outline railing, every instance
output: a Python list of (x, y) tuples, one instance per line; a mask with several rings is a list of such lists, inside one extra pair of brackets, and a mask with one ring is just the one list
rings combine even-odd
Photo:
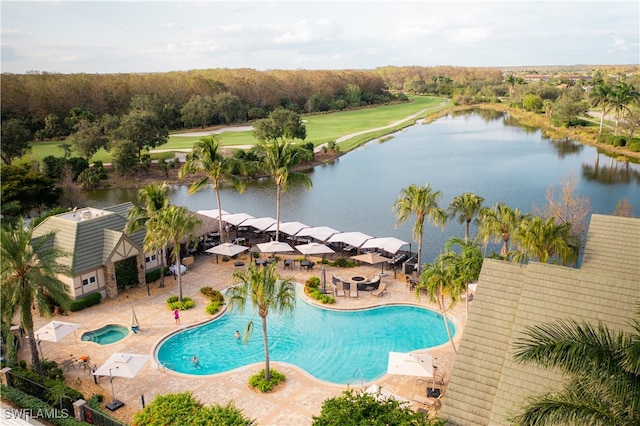
[[(11, 386), (19, 390), (37, 398), (45, 402), (50, 403), (51, 401), (49, 388), (39, 383), (17, 374), (12, 370), (9, 374), (11, 378)], [(69, 413), (74, 413), (73, 404), (74, 401), (69, 397), (63, 396), (59, 401), (55, 402), (55, 406), (52, 408), (59, 408)]]
[(120, 422), (99, 411), (92, 408), (85, 404), (82, 406), (85, 422), (91, 424), (101, 426), (126, 426), (126, 424)]

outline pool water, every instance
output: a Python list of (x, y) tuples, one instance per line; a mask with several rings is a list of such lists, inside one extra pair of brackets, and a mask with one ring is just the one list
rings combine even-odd
[[(304, 302), (298, 294), (294, 315), (286, 316), (270, 312), (267, 318), (270, 360), (288, 363), (298, 366), (317, 379), (339, 384), (369, 382), (386, 374), (389, 351), (406, 352), (437, 346), (447, 342), (448, 338), (442, 316), (430, 310), (410, 305), (393, 305), (355, 311), (338, 311), (316, 307)], [(243, 314), (228, 312), (218, 319), (174, 334), (162, 342), (156, 350), (156, 359), (169, 370), (194, 375), (207, 375), (225, 372), (255, 363), (265, 362), (261, 319), (248, 302)], [(235, 330), (243, 332), (249, 319), (254, 322), (254, 331), (247, 345), (235, 337)], [(194, 365), (192, 359), (195, 354), (200, 364)], [(453, 325), (450, 321), (451, 333), (456, 333)]]
[(121, 340), (128, 335), (128, 330), (126, 327), (119, 325), (112, 325), (110, 324), (95, 330), (84, 333), (81, 338), (82, 341), (88, 341), (97, 343), (101, 345), (105, 345), (117, 342), (117, 341)]

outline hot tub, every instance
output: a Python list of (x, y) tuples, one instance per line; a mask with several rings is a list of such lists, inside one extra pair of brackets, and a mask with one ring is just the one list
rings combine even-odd
[(129, 332), (127, 327), (120, 325), (109, 324), (101, 328), (83, 333), (80, 340), (97, 343), (103, 345), (111, 344), (121, 340), (128, 335)]

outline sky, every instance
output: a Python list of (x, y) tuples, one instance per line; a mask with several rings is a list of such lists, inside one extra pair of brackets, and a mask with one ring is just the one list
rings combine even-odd
[(430, 66), (445, 65), (479, 67), (566, 65), (615, 65), (640, 64), (640, 1), (554, 1), (550, 0), (468, 1), (453, 0), (389, 1), (90, 1), (2, 1), (1, 6), (1, 71), (12, 73), (39, 71), (66, 73), (121, 73), (160, 72), (215, 68), (290, 69), (373, 69), (384, 66)]

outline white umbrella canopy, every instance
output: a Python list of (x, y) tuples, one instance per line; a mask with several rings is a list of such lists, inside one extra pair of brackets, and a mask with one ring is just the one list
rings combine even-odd
[[(294, 221), (295, 222), (281, 222), (279, 225), (279, 231), (283, 233), (291, 236), (295, 235), (303, 229), (310, 227), (302, 223)], [(267, 231), (276, 231), (276, 224), (274, 224), (268, 228)]]
[(261, 252), (266, 253), (287, 252), (291, 252), (295, 250), (288, 244), (283, 242), (274, 241), (265, 243), (257, 244), (257, 246)]
[(364, 242), (361, 247), (363, 249), (370, 248), (374, 248), (381, 249), (389, 253), (395, 254), (399, 251), (402, 246), (409, 244), (409, 243), (394, 237), (379, 237), (377, 238), (372, 238)]
[(249, 249), (248, 247), (235, 244), (231, 243), (224, 243), (217, 246), (207, 249), (206, 252), (213, 254), (227, 256), (232, 257)]
[(257, 229), (261, 231), (265, 231), (271, 226), (276, 223), (276, 220), (270, 217), (261, 217), (259, 218), (252, 218), (248, 219), (243, 222), (243, 226), (250, 226)]
[(338, 242), (347, 244), (358, 248), (366, 241), (374, 237), (372, 237), (366, 234), (357, 231), (355, 232), (343, 232), (335, 234), (330, 237), (327, 242), (332, 243)]
[(251, 219), (255, 217), (245, 213), (232, 213), (234, 214), (228, 213), (230, 214), (224, 214), (222, 215), (222, 219), (223, 221), (232, 225), (237, 226), (241, 224), (248, 219)]
[(317, 243), (309, 243), (295, 246), (295, 249), (303, 254), (307, 255), (318, 254), (324, 254), (335, 253), (335, 251), (329, 247), (323, 244)]
[(36, 340), (45, 341), (57, 342), (69, 334), (73, 332), (81, 326), (80, 324), (56, 321), (51, 321), (51, 322), (39, 329), (34, 332)]
[[(218, 218), (220, 211), (220, 210), (217, 209), (213, 209), (211, 210), (199, 210), (195, 213), (201, 214), (215, 219), (219, 219)], [(226, 210), (221, 210), (222, 215), (226, 215), (229, 214)]]
[(322, 226), (320, 227), (310, 227), (302, 229), (295, 235), (298, 237), (303, 237), (307, 236), (318, 240), (324, 243), (328, 239), (335, 234), (339, 233), (340, 231), (334, 229), (326, 226)]
[(368, 263), (373, 265), (391, 260), (391, 259), (374, 252), (375, 253), (367, 253), (354, 256), (351, 256), (351, 259), (357, 260), (363, 262)]
[(94, 372), (93, 375), (100, 376), (123, 377), (131, 378), (135, 377), (140, 370), (149, 359), (149, 355), (126, 353), (114, 353), (105, 361), (103, 365)]
[(392, 374), (413, 376), (422, 377), (433, 377), (433, 368), (431, 354), (418, 354), (394, 352), (389, 352), (389, 356), (387, 373)]

